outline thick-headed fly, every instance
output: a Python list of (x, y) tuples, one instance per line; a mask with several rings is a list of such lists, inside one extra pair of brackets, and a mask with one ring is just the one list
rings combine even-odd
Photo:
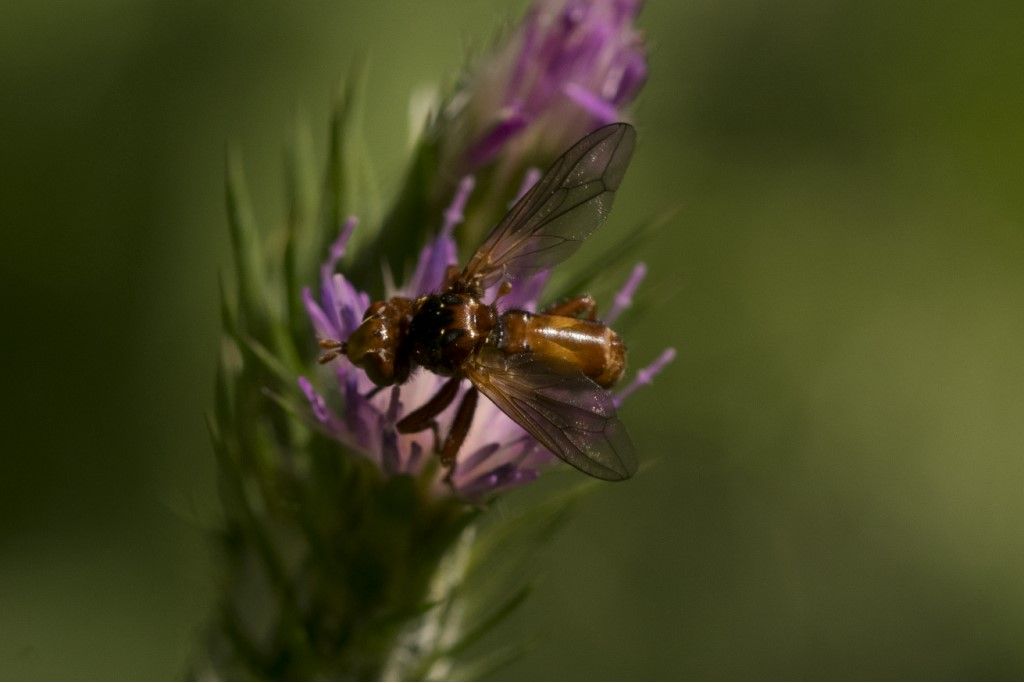
[[(574, 144), (508, 212), (462, 269), (450, 266), (442, 291), (414, 299), (396, 297), (371, 304), (357, 330), (345, 341), (321, 339), (323, 364), (343, 354), (379, 387), (404, 383), (416, 367), (450, 378), (427, 403), (403, 417), (395, 426), (402, 434), (436, 429), (436, 417), (455, 400), (461, 381), (468, 379), (472, 386), (464, 393), (444, 442), (437, 445), (441, 462), (450, 472), (470, 427), (480, 392), (556, 456), (589, 475), (610, 481), (632, 477), (637, 467), (633, 447), (607, 390), (621, 377), (625, 363), (625, 347), (617, 333), (597, 320), (595, 302), (589, 296), (577, 297), (537, 312), (498, 309), (496, 303), (519, 277), (554, 266), (572, 254), (607, 217), (635, 145), (635, 129), (626, 123), (617, 123), (600, 128)], [(484, 292), (495, 285), (497, 294), (491, 303), (483, 302)]]

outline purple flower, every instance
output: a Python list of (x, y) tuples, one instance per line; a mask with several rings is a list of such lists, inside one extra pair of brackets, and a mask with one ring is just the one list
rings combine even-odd
[[(381, 390), (361, 370), (344, 360), (328, 365), (336, 384), (326, 395), (318, 391), (308, 377), (300, 377), (297, 383), (308, 400), (312, 417), (322, 430), (350, 449), (374, 461), (386, 474), (420, 474), (430, 458), (435, 458), (433, 432), (427, 431), (414, 434), (399, 434), (394, 426), (402, 416), (426, 403), (447, 379), (420, 369), (404, 384)], [(468, 435), (459, 452), (450, 486), (464, 499), (476, 499), (532, 481), (554, 457), (486, 398), (481, 397)], [(371, 298), (335, 271), (357, 222), (351, 217), (344, 225), (321, 270), (321, 289), (318, 301), (307, 287), (303, 293), (305, 306), (318, 338), (347, 339), (360, 323)], [(460, 183), (455, 199), (447, 211), (441, 232), (421, 250), (415, 270), (403, 287), (388, 286), (385, 295), (413, 298), (441, 289), (447, 267), (457, 262), (456, 244), (452, 236), (474, 183), (469, 176)], [(544, 272), (518, 282), (501, 301), (503, 307), (534, 309), (549, 275)], [(669, 350), (652, 366), (639, 371), (621, 395), (622, 399), (640, 385), (648, 383), (675, 353)], [(646, 269), (640, 263), (616, 299), (616, 314), (627, 306)], [(458, 397), (438, 418), (441, 434), (446, 434), (459, 401)], [(449, 490), (439, 469), (434, 485), (436, 495), (445, 495)], [(493, 299), (493, 291), (484, 298)]]
[(520, 153), (537, 148), (558, 152), (597, 127), (623, 119), (623, 108), (633, 100), (646, 79), (647, 67), (643, 38), (633, 25), (640, 8), (640, 0), (537, 0), (530, 8), (520, 26), (473, 75), (465, 99), (456, 98), (458, 114), (466, 117), (461, 167), (470, 171), (488, 163), (511, 145)]

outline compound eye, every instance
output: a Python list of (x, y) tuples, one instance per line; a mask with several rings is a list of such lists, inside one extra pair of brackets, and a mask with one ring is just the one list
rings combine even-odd
[(362, 365), (367, 375), (374, 384), (381, 386), (388, 386), (394, 383), (394, 360), (392, 354), (384, 351), (377, 351), (365, 354), (362, 360)]

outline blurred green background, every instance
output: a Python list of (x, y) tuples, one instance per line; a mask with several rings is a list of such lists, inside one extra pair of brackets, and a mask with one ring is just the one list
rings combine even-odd
[[(602, 487), (536, 563), (543, 580), (521, 613), (497, 637), (533, 640), (530, 652), (500, 674), (508, 678), (975, 678), (1024, 676), (1024, 121), (1024, 5), (1016, 3), (651, 0), (640, 18), (651, 42), (652, 75), (636, 112), (642, 142), (607, 234), (676, 204), (681, 215), (643, 248), (652, 275), (625, 330), (637, 365), (670, 344), (680, 348), (677, 363), (623, 410), (643, 457), (658, 462), (629, 484)], [(517, 16), (523, 3), (410, 1), (385, 3), (7, 2), (0, 11), (0, 111), (5, 443), (0, 468), (0, 678), (171, 678), (183, 675), (216, 591), (211, 531), (218, 509), (203, 412), (210, 406), (218, 333), (216, 273), (229, 264), (221, 182), (226, 141), (241, 145), (263, 223), (283, 215), (282, 158), (289, 128), (301, 114), (322, 142), (331, 92), (356, 55), (369, 56), (367, 135), (386, 189), (395, 189), (406, 150), (409, 91), (458, 68), (466, 48), (481, 45), (500, 19)]]

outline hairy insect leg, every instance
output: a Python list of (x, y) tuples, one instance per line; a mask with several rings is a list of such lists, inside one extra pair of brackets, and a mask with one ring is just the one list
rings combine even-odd
[(434, 439), (434, 450), (440, 453), (442, 448), (438, 423), (436, 417), (450, 405), (455, 398), (461, 378), (453, 377), (444, 384), (433, 397), (422, 406), (408, 414), (396, 423), (396, 430), (400, 433), (416, 433), (429, 429), (433, 431)]
[(440, 452), (440, 459), (442, 466), (446, 467), (448, 472), (445, 478), (450, 484), (456, 461), (456, 456), (464, 441), (471, 426), (477, 404), (478, 394), (476, 387), (470, 387), (461, 400), (448, 435)]
[(558, 302), (549, 306), (542, 310), (542, 313), (553, 315), (559, 315), (576, 317), (580, 317), (590, 320), (595, 320), (597, 305), (593, 297), (589, 295), (583, 295)]

